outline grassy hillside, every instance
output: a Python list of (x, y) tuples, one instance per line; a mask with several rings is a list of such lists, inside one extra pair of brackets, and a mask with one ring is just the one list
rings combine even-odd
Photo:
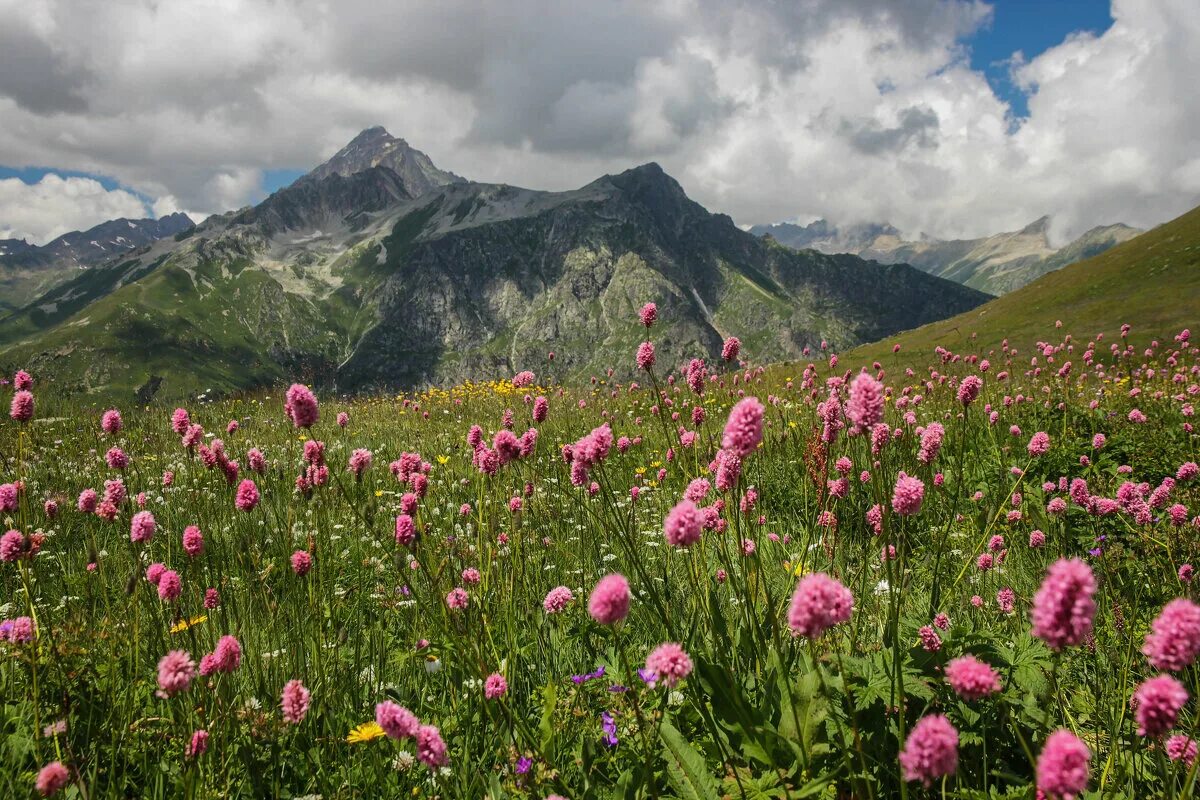
[[(853, 365), (878, 360), (887, 365), (925, 363), (938, 345), (954, 351), (981, 353), (1000, 346), (1005, 337), (1019, 349), (1027, 350), (1062, 320), (1064, 330), (1078, 337), (1090, 337), (1103, 330), (1112, 336), (1124, 322), (1132, 325), (1139, 338), (1169, 337), (1184, 327), (1200, 325), (1200, 207), (1176, 219), (1094, 257), (1046, 275), (1031, 284), (960, 315), (920, 327), (853, 350), (846, 356)], [(893, 345), (901, 344), (901, 353), (893, 356)]]

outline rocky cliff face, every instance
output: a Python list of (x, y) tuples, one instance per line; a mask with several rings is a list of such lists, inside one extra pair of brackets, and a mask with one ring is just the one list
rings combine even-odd
[(181, 241), (160, 241), (141, 254), (88, 272), (42, 296), (31, 307), (0, 322), (0, 365), (24, 365), (73, 387), (95, 391), (130, 390), (159, 374), (164, 395), (238, 390), (296, 377), (343, 391), (407, 388), (471, 378), (505, 377), (525, 368), (556, 381), (586, 377), (612, 366), (622, 378), (634, 375), (633, 354), (644, 334), (635, 312), (647, 300), (659, 303), (661, 323), (654, 330), (660, 368), (670, 369), (697, 355), (717, 358), (724, 336), (740, 336), (747, 357), (759, 363), (795, 357), (823, 340), (840, 349), (975, 307), (988, 296), (904, 266), (788, 249), (740, 230), (726, 216), (707, 213), (654, 163), (602, 178), (573, 192), (548, 193), (501, 185), (453, 182), (412, 197), (399, 173), (379, 163), (362, 171), (301, 180), (252, 209), (210, 219)]

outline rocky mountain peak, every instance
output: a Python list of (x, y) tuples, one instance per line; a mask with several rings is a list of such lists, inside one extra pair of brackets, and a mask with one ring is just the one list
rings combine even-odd
[(334, 175), (345, 177), (377, 167), (386, 167), (397, 173), (408, 193), (413, 197), (417, 197), (435, 188), (449, 184), (465, 182), (463, 178), (450, 172), (439, 169), (426, 154), (410, 146), (404, 139), (392, 136), (383, 126), (373, 126), (362, 131), (332, 157), (303, 177), (300, 181), (319, 181)]

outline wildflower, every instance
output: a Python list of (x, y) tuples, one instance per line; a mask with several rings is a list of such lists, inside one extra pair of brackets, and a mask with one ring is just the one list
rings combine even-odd
[(1134, 693), (1132, 703), (1135, 707), (1135, 716), (1138, 723), (1138, 735), (1157, 738), (1175, 726), (1179, 712), (1187, 702), (1188, 694), (1181, 683), (1172, 676), (1164, 674), (1147, 680), (1140, 685)]
[(1091, 631), (1096, 608), (1094, 600), (1097, 585), (1090, 569), (1084, 562), (1077, 559), (1061, 559), (1050, 567), (1041, 587), (1033, 598), (1032, 622), (1032, 635), (1042, 639), (1053, 651), (1080, 644)]
[(395, 538), (398, 543), (404, 546), (408, 546), (416, 539), (416, 529), (414, 520), (409, 514), (401, 514), (396, 518), (395, 529)]
[(158, 593), (161, 600), (173, 602), (178, 599), (181, 593), (181, 579), (177, 572), (173, 570), (168, 569), (163, 571), (157, 583)]
[(493, 673), (486, 678), (484, 690), (485, 698), (489, 700), (496, 699), (504, 696), (508, 690), (508, 686), (504, 676), (499, 673)]
[(647, 302), (641, 309), (639, 313), (641, 324), (648, 328), (652, 326), (657, 319), (657, 308), (655, 303)]
[(376, 706), (375, 713), (375, 721), (385, 734), (394, 739), (415, 738), (421, 724), (416, 716), (406, 708), (391, 701), (384, 701)]
[(299, 679), (294, 679), (287, 682), (282, 690), (281, 701), (282, 715), (285, 721), (291, 724), (298, 724), (303, 721), (309, 709), (311, 694)]
[(291, 420), (295, 428), (311, 428), (319, 419), (319, 408), (316, 398), (308, 388), (298, 383), (292, 385), (287, 391), (285, 397), (285, 413)]
[(657, 681), (661, 681), (669, 688), (673, 688), (691, 673), (693, 666), (689, 657), (678, 643), (668, 642), (659, 645), (648, 656), (646, 662), (646, 670), (655, 676), (648, 682), (652, 689)]
[(11, 401), (10, 410), (10, 416), (13, 420), (23, 424), (29, 422), (32, 418), (34, 414), (35, 402), (33, 394), (26, 390), (21, 390), (14, 393)]
[(195, 730), (185, 750), (185, 757), (190, 760), (201, 757), (208, 750), (209, 736), (207, 731), (203, 729)]
[(846, 416), (854, 423), (850, 433), (855, 435), (871, 429), (875, 425), (881, 422), (883, 418), (884, 396), (882, 384), (866, 372), (862, 372), (851, 382), (849, 399), (846, 406)]
[(850, 619), (853, 603), (853, 597), (850, 591), (838, 581), (823, 573), (813, 573), (801, 578), (793, 595), (789, 612), (789, 625), (796, 634), (811, 638), (817, 638), (830, 628)]
[(1087, 789), (1088, 771), (1091, 754), (1088, 748), (1078, 737), (1066, 730), (1057, 730), (1048, 737), (1039, 756), (1036, 769), (1036, 783), (1038, 789), (1051, 797), (1072, 800)]
[(111, 435), (117, 434), (123, 427), (123, 421), (120, 413), (117, 409), (113, 408), (103, 412), (101, 423), (101, 428), (104, 433)]
[(942, 640), (935, 630), (930, 626), (922, 626), (918, 632), (923, 649), (929, 652), (935, 652), (940, 651), (942, 644)]
[(196, 665), (188, 653), (182, 650), (171, 650), (158, 662), (158, 676), (159, 696), (164, 697), (169, 697), (187, 690), (190, 686), (196, 674)]
[(1031, 457), (1035, 457), (1043, 455), (1050, 450), (1050, 437), (1044, 432), (1039, 431), (1032, 436), (1027, 446), (1027, 451)]
[(729, 362), (737, 359), (740, 351), (741, 343), (737, 337), (729, 337), (724, 341), (721, 356), (724, 361)]
[(957, 392), (957, 398), (964, 406), (968, 406), (977, 399), (982, 388), (982, 381), (978, 376), (970, 375), (964, 378), (960, 383)]
[(1171, 761), (1181, 761), (1189, 768), (1195, 763), (1199, 749), (1196, 740), (1184, 735), (1175, 735), (1168, 739), (1166, 745), (1166, 752)]
[(312, 555), (305, 550), (297, 550), (292, 554), (290, 559), (291, 567), (295, 575), (303, 578), (311, 570), (312, 564)]
[(899, 757), (904, 779), (908, 781), (919, 781), (927, 788), (938, 779), (955, 773), (958, 763), (958, 732), (944, 715), (936, 714), (921, 718), (910, 732)]
[(156, 521), (152, 513), (148, 511), (141, 511), (134, 515), (131, 521), (130, 536), (131, 541), (135, 542), (148, 542), (153, 536), (156, 531)]
[(47, 764), (39, 771), (35, 783), (35, 787), (40, 796), (47, 797), (53, 795), (65, 787), (70, 781), (69, 771), (59, 760)]
[(703, 520), (700, 511), (691, 500), (685, 499), (674, 506), (667, 515), (664, 522), (664, 535), (667, 542), (673, 546), (680, 547), (689, 546), (699, 541), (701, 537)]
[(655, 350), (653, 344), (648, 341), (644, 341), (639, 346), (636, 353), (636, 365), (639, 370), (649, 370), (654, 366), (655, 360)]
[(432, 725), (421, 725), (416, 734), (417, 749), (419, 759), (430, 768), (445, 766), (449, 761), (446, 746), (437, 727)]
[(991, 666), (972, 655), (968, 654), (949, 661), (945, 669), (946, 681), (957, 695), (967, 700), (978, 700), (1000, 691), (1001, 687), (1001, 680), (999, 675)]
[(1176, 598), (1166, 604), (1161, 612), (1151, 625), (1151, 631), (1146, 635), (1142, 652), (1156, 669), (1179, 672), (1191, 665), (1200, 653), (1200, 605), (1183, 598)]
[(594, 588), (589, 599), (588, 610), (593, 619), (601, 624), (612, 625), (624, 619), (629, 613), (632, 597), (628, 582), (623, 575), (613, 573), (603, 577)]
[(235, 500), (235, 505), (237, 509), (244, 512), (248, 512), (254, 509), (260, 503), (260, 495), (257, 487), (254, 481), (250, 479), (243, 479), (238, 487)]
[(737, 403), (731, 410), (723, 433), (722, 442), (723, 450), (731, 453), (741, 460), (755, 451), (762, 440), (763, 432), (763, 418), (765, 411), (763, 406), (755, 397), (746, 397)]
[(192, 525), (185, 528), (182, 538), (182, 546), (186, 554), (190, 557), (195, 557), (201, 554), (204, 549), (204, 539), (200, 529), (196, 526)]
[(549, 614), (554, 614), (561, 613), (573, 599), (573, 594), (569, 588), (565, 586), (557, 586), (549, 591), (545, 597), (543, 603), (544, 610)]
[(915, 477), (907, 475), (904, 471), (900, 471), (895, 484), (892, 500), (893, 511), (903, 516), (912, 516), (919, 513), (924, 497), (924, 483)]
[(453, 610), (462, 610), (468, 607), (469, 601), (469, 596), (465, 589), (460, 587), (456, 587), (447, 594), (446, 601), (447, 607)]
[(127, 454), (119, 447), (114, 446), (107, 451), (105, 458), (107, 465), (112, 469), (119, 470), (123, 470), (128, 467), (129, 461)]

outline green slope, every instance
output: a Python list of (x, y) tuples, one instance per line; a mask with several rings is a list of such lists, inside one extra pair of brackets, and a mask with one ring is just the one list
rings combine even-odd
[[(938, 346), (957, 352), (981, 353), (1000, 346), (1004, 339), (1025, 350), (1054, 331), (1057, 320), (1077, 337), (1089, 338), (1102, 331), (1112, 336), (1124, 322), (1133, 325), (1139, 336), (1169, 338), (1184, 327), (1200, 325), (1200, 207), (1090, 259), (1054, 271), (1028, 285), (967, 312), (857, 348), (847, 355), (854, 364), (878, 360), (886, 364), (930, 363), (928, 358)], [(892, 354), (894, 344), (902, 345), (898, 357)]]

